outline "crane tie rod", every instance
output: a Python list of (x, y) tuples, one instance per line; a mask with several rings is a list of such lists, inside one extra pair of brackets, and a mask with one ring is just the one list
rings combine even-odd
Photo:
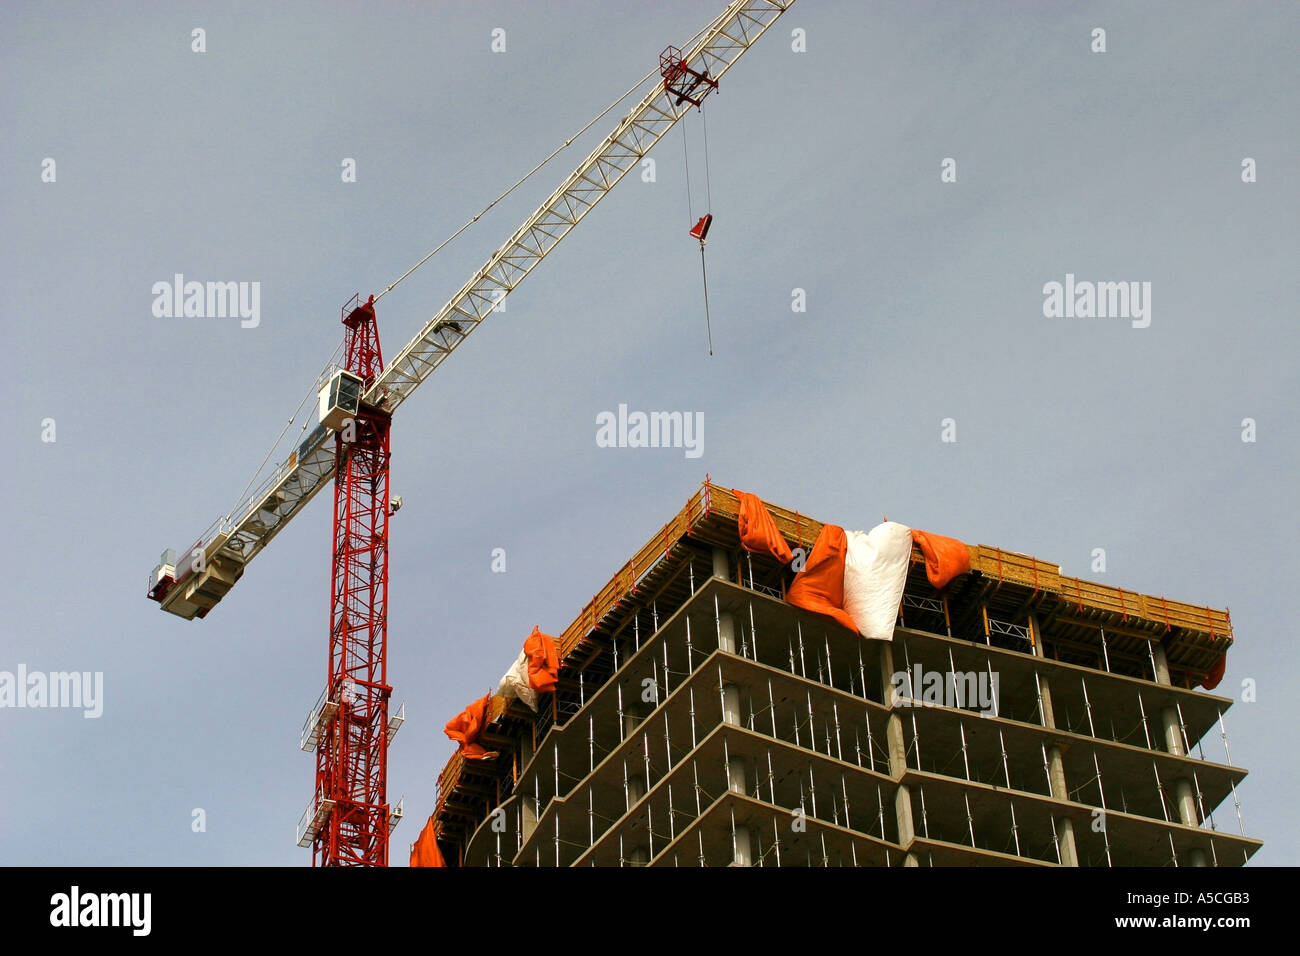
[(467, 221), (444, 241), (427, 254), (406, 272), (375, 297), (376, 302), (408, 277), (434, 255), (443, 249), (483, 216), (546, 165), (592, 126), (603, 118), (651, 77), (657, 74), (657, 70), (646, 74), (637, 83), (557, 148), (543, 160), (475, 215)]
[[(546, 165), (579, 137), (635, 92), (650, 78), (659, 74), (658, 69), (653, 69), (643, 77), (595, 117), (567, 139), (548, 156), (470, 219), (439, 245), (428, 253), (405, 273), (373, 298), (376, 302), (413, 273), (429, 259), (453, 241), (462, 233)], [(707, 26), (695, 34), (687, 44), (688, 47), (707, 31), (711, 30), (721, 15)]]

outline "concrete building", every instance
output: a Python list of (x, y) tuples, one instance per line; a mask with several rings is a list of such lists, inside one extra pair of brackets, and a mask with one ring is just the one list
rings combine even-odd
[[(1262, 844), (1245, 833), (1237, 791), (1247, 771), (1231, 765), (1224, 716), (1232, 701), (1198, 689), (1233, 642), (1227, 613), (1061, 576), (1057, 565), (984, 546), (971, 548), (971, 569), (939, 593), (930, 586), (919, 553), (912, 558), (893, 641), (867, 641), (831, 620), (783, 600), (793, 572), (772, 558), (742, 550), (737, 529), (738, 499), (730, 490), (708, 484), (618, 573), (559, 639), (562, 667), (557, 692), (542, 695), (537, 714), (516, 700), (493, 699), (483, 744), (500, 753), (493, 761), (452, 759), (440, 775), (433, 821), (442, 855), (450, 866), (919, 866), (978, 865), (1109, 866), (1242, 865)], [(767, 505), (789, 545), (810, 550), (822, 526), (804, 515)]]

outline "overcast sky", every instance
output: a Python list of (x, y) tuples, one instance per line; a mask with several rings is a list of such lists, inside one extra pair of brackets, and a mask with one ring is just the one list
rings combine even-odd
[[(1236, 639), (1223, 685), (1233, 760), (1251, 771), (1240, 793), (1248, 834), (1266, 841), (1256, 863), (1298, 863), (1296, 814), (1297, 536), (1298, 66), (1300, 7), (1293, 3), (989, 4), (798, 2), (732, 71), (707, 106), (710, 188), (704, 190), (701, 117), (688, 118), (693, 197), (688, 211), (680, 128), (654, 150), (655, 182), (630, 175), (396, 415), (392, 486), (406, 503), (391, 525), (390, 681), (409, 718), (390, 750), (389, 799), (405, 796), (408, 818), (392, 836), (398, 866), (434, 804), (436, 775), (453, 749), (442, 724), (501, 677), (534, 624), (558, 634), (623, 561), (679, 509), (708, 471), (718, 481), (852, 529), (892, 520), (1061, 563), (1065, 573), (1231, 611)], [(0, 709), (0, 863), (310, 865), (293, 829), (312, 792), (314, 757), (298, 750), (299, 728), (326, 679), (331, 508), (324, 493), (275, 542), (205, 621), (184, 622), (145, 599), (146, 578), (164, 547), (183, 548), (231, 505), (340, 339), (339, 307), (387, 285), (713, 17), (723, 2), (484, 3), (1, 4), (0, 268), (4, 287), (4, 560), (0, 670), (103, 672), (102, 717), (62, 709)], [(624, 105), (379, 304), (380, 332), (390, 358), (617, 121)], [(596, 416), (627, 407), (703, 413), (703, 451), (597, 447)], [(152, 286), (179, 273), (194, 281), (260, 282), (260, 319), (156, 317)], [(1075, 280), (1150, 283), (1149, 327), (1122, 317), (1045, 317), (1043, 286)], [(716, 216), (707, 246), (714, 355), (707, 352), (697, 246), (686, 231), (706, 207)], [(491, 549), (505, 548), (507, 573), (491, 572)], [(1091, 572), (1094, 548), (1106, 549), (1106, 573)], [(1215, 820), (1236, 832), (1230, 803)]]

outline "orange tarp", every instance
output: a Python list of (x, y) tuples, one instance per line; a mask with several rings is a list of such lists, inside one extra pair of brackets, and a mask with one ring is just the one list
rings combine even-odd
[(536, 625), (529, 637), (525, 640), (523, 649), (528, 659), (528, 674), (530, 686), (538, 692), (553, 692), (557, 686), (559, 671), (559, 663), (557, 642), (554, 637), (541, 632)]
[(778, 530), (770, 513), (760, 499), (755, 495), (732, 489), (740, 503), (738, 519), (738, 528), (742, 545), (747, 551), (769, 554), (786, 565), (790, 562), (793, 556), (788, 544)]
[(855, 633), (859, 630), (851, 617), (843, 610), (844, 590), (844, 569), (846, 550), (846, 534), (840, 526), (826, 524), (822, 528), (803, 571), (797, 574), (787, 593), (787, 601), (795, 606), (828, 616)]
[(491, 699), (490, 694), (471, 704), (459, 715), (446, 724), (445, 733), (451, 739), (460, 743), (460, 751), (463, 757), (470, 759), (491, 759), (497, 757), (498, 753), (488, 751), (477, 742), (486, 727)]
[(411, 850), (409, 866), (414, 867), (445, 867), (445, 863), (437, 844), (434, 820), (430, 817)]
[(934, 588), (941, 590), (957, 576), (970, 570), (969, 550), (964, 543), (956, 539), (913, 529), (911, 533), (914, 541), (920, 548), (925, 558), (927, 578)]
[(1219, 684), (1224, 676), (1226, 669), (1226, 652), (1215, 664), (1206, 675), (1205, 679), (1201, 682), (1201, 686), (1208, 691), (1216, 688)]

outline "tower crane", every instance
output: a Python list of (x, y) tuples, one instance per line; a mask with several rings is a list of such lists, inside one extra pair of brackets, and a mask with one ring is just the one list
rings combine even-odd
[(356, 296), (343, 308), (343, 361), (317, 380), (317, 425), (237, 511), (219, 520), (179, 557), (170, 548), (150, 576), (148, 596), (168, 612), (189, 620), (205, 617), (227, 594), (254, 559), (331, 479), (335, 483), (328, 670), (325, 688), (302, 729), (302, 748), (316, 753), (315, 790), (299, 824), (299, 846), (312, 846), (314, 866), (386, 866), (390, 830), (400, 819), (402, 806), (389, 806), (386, 790), (388, 744), (404, 719), (404, 708), (390, 717), (387, 664), (388, 522), (401, 500), (389, 498), (390, 430), (396, 408), (498, 307), (502, 301), (685, 114), (718, 88), (720, 78), (795, 0), (735, 0), (682, 51), (670, 45), (659, 58), (659, 80), (580, 165), (386, 365), (382, 358), (373, 295), (363, 302)]

